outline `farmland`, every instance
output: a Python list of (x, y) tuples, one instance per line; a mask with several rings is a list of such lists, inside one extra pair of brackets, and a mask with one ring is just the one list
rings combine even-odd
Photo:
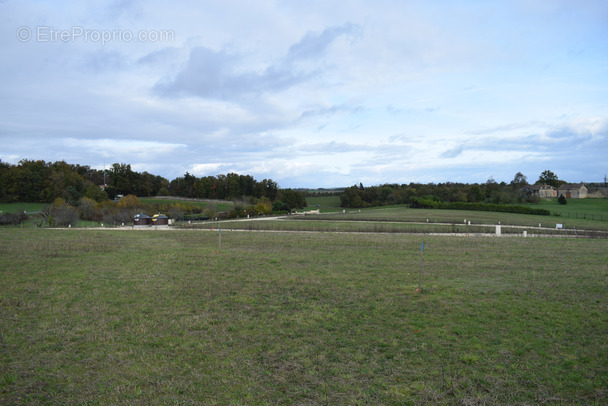
[[(608, 298), (608, 256), (605, 239), (447, 237), (396, 233), (274, 232), (223, 231), (219, 254), (218, 232), (205, 229), (162, 231), (1, 228), (0, 241), (0, 404), (361, 404), (591, 404), (608, 402)], [(422, 268), (422, 292), (416, 292)]]

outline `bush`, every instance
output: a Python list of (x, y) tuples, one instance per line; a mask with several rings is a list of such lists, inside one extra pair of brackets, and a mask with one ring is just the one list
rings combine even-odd
[(563, 205), (567, 204), (567, 200), (565, 196), (563, 194), (559, 196), (557, 200), (558, 200), (558, 203)]
[(143, 206), (141, 202), (135, 195), (131, 194), (128, 195), (123, 197), (122, 197), (118, 203), (116, 205), (118, 208), (123, 209), (139, 209), (143, 208)]
[(89, 198), (85, 197), (83, 197), (80, 202), (79, 210), (80, 212), (80, 217), (85, 220), (93, 220), (94, 216), (95, 216), (96, 202), (93, 200)]
[(413, 208), (423, 208), (432, 209), (439, 208), (441, 203), (437, 201), (430, 198), (426, 198), (416, 197), (415, 196), (410, 198), (410, 207)]
[(23, 212), (21, 213), (3, 213), (0, 217), (0, 225), (18, 225), (19, 223), (28, 219), (28, 215)]
[(75, 225), (79, 219), (79, 213), (77, 209), (73, 207), (66, 204), (61, 205), (56, 205), (51, 209), (51, 213), (49, 217), (49, 224), (54, 227), (66, 227), (71, 225)]
[(255, 213), (265, 215), (269, 214), (272, 210), (272, 204), (270, 200), (267, 198), (263, 197), (259, 199), (256, 199), (255, 205), (254, 205), (253, 209)]
[(472, 203), (465, 203), (458, 202), (454, 203), (442, 203), (440, 208), (444, 209), (461, 210), (486, 211), (499, 212), (504, 212), (520, 214), (543, 215), (551, 215), (550, 211), (545, 209), (541, 209), (524, 206), (494, 204)]
[(527, 197), (526, 197), (525, 201), (528, 203), (532, 203), (536, 204), (540, 203), (541, 199), (538, 195), (531, 195)]
[(281, 202), (283, 201), (278, 200), (273, 203), (272, 210), (273, 213), (277, 213), (282, 212), (289, 213), (290, 211), (290, 206), (286, 203)]
[(481, 211), (504, 212), (520, 214), (545, 215), (549, 215), (552, 213), (548, 210), (535, 208), (524, 206), (493, 204), (476, 203), (454, 202), (447, 202), (441, 203), (434, 200), (412, 197), (410, 208), (423, 208), (432, 209), (436, 208), (440, 209), (463, 210)]

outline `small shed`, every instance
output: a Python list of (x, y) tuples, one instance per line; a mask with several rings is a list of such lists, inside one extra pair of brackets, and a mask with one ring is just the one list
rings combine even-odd
[(151, 217), (144, 214), (136, 214), (134, 217), (133, 221), (133, 225), (136, 227), (150, 227), (152, 222)]
[(166, 216), (162, 214), (156, 214), (152, 217), (151, 222), (152, 220), (152, 226), (159, 227), (164, 226), (168, 227), (169, 223), (169, 218)]

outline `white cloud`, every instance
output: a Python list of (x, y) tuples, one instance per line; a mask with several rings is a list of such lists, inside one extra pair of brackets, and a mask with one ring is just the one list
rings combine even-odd
[(148, 141), (121, 139), (82, 139), (69, 138), (62, 140), (57, 140), (59, 144), (71, 149), (82, 149), (94, 151), (98, 154), (106, 158), (110, 158), (118, 156), (125, 157), (130, 157), (139, 160), (143, 158), (150, 158), (157, 159), (173, 152), (186, 148), (185, 144), (175, 144), (152, 141)]
[[(544, 169), (573, 176), (573, 181), (603, 179), (608, 130), (608, 111), (605, 51), (608, 47), (608, 29), (603, 18), (608, 10), (608, 3), (589, 0), (581, 4), (558, 1), (486, 3), (473, 2), (406, 2), (353, 0), (347, 3), (298, 1), (277, 3), (272, 0), (223, 2), (104, 0), (93, 2), (0, 2), (0, 43), (4, 57), (0, 63), (0, 138), (4, 160), (30, 159), (63, 160), (95, 166), (102, 160), (131, 163), (133, 167), (171, 178), (190, 172), (198, 175), (233, 171), (276, 180), (283, 186), (333, 186), (369, 183), (423, 181), (485, 181), (488, 176), (509, 181), (518, 170), (528, 170), (529, 179)], [(15, 33), (21, 27), (37, 27), (140, 30), (172, 30), (176, 35), (171, 42), (55, 42), (19, 41)]]
[(206, 163), (204, 164), (197, 164), (191, 165), (188, 172), (196, 176), (202, 177), (203, 176), (214, 176), (218, 174), (232, 172), (239, 173), (233, 169), (232, 169), (235, 165), (231, 163)]

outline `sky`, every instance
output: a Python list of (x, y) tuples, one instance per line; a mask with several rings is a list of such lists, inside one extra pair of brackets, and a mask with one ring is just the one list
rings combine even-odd
[(347, 0), (166, 1), (154, 0), (72, 1), (0, 0), (0, 161), (16, 164), (23, 159), (62, 161), (102, 169), (114, 163), (129, 163), (133, 169), (173, 179), (189, 173), (199, 177), (233, 172), (276, 181), (281, 188), (326, 188), (382, 184), (511, 181), (519, 171), (533, 184), (546, 169), (568, 182), (601, 182), (608, 171), (608, 2), (604, 0), (458, 0)]

